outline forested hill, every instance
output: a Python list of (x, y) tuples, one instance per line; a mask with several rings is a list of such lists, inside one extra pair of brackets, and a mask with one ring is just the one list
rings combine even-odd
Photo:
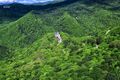
[(10, 13), (14, 15), (16, 15), (15, 12), (19, 12), (16, 14), (20, 13), (18, 14), (23, 13), (24, 13), (24, 14), (32, 10), (44, 10), (48, 9), (46, 10), (51, 9), (55, 9), (59, 7), (66, 6), (70, 4), (72, 4), (78, 1), (80, 1), (86, 4), (92, 5), (90, 4), (97, 4), (95, 3), (99, 4), (114, 7), (112, 8), (116, 8), (120, 9), (119, 7), (120, 7), (119, 5), (112, 5), (112, 1), (114, 3), (115, 2), (119, 4), (120, 3), (119, 0), (113, 0), (115, 1), (111, 0), (65, 0), (64, 2), (54, 3), (46, 5), (27, 5), (15, 3), (11, 4), (0, 5), (0, 11), (4, 11), (6, 13)]
[[(12, 13), (12, 9), (6, 9), (5, 15), (2, 9), (0, 11), (0, 68), (0, 80), (120, 80), (120, 19), (119, 0), (81, 0), (72, 2), (67, 1), (70, 3), (65, 5), (60, 5), (56, 7), (52, 7), (43, 9), (33, 9), (26, 11), (22, 13), (22, 8), (21, 11), (14, 9), (16, 11)], [(59, 32), (62, 38), (62, 43), (58, 44), (57, 40), (54, 34), (55, 32)]]
[(65, 6), (73, 3), (78, 1), (80, 0), (67, 0), (57, 3), (52, 2), (54, 3), (50, 3), (45, 5), (39, 4), (41, 5), (36, 5), (34, 4), (28, 5), (16, 3), (10, 4), (0, 5), (1, 10), (2, 9), (5, 9), (4, 6), (11, 6), (8, 8), (14, 10), (19, 9), (20, 10), (24, 8), (26, 10), (39, 10), (43, 9), (56, 8), (61, 6)]
[(109, 9), (118, 10), (120, 10), (120, 8), (119, 4), (120, 4), (119, 0), (113, 0), (115, 1), (111, 0), (65, 0), (64, 2), (54, 3), (56, 4), (52, 3), (54, 4), (42, 5), (27, 5), (15, 3), (11, 4), (0, 5), (0, 16), (1, 20), (0, 18), (1, 21), (4, 17), (5, 19), (8, 18), (6, 19), (12, 18), (13, 20), (17, 19), (21, 17), (27, 13), (32, 10), (39, 10), (37, 11), (42, 10), (51, 10), (59, 8), (65, 6), (72, 4), (79, 1), (83, 3), (88, 5), (101, 4), (101, 7), (106, 6), (108, 6)]
[(9, 18), (13, 18), (11, 19), (15, 20), (21, 17), (32, 10), (39, 10), (37, 11), (42, 10), (50, 10), (58, 8), (64, 6), (66, 6), (73, 3), (77, 1), (80, 1), (78, 0), (65, 0), (64, 2), (54, 3), (46, 5), (27, 5), (15, 3), (11, 4), (8, 4), (0, 5), (0, 20), (8, 20)]

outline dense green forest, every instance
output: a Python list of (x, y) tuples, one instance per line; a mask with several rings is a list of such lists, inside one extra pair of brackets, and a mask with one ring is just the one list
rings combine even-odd
[[(7, 10), (4, 14), (2, 8), (0, 11), (0, 68), (0, 80), (120, 80), (120, 11), (119, 0), (78, 0), (70, 4), (64, 5), (58, 7), (46, 9), (36, 9), (26, 12), (27, 10), (22, 15), (22, 12), (17, 15), (18, 12), (12, 13), (16, 14), (15, 16), (11, 14)], [(62, 43), (58, 44), (58, 42), (53, 34), (58, 31), (63, 39)]]

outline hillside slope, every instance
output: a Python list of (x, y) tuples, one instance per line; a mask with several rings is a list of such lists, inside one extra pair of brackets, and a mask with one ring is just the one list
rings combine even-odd
[[(0, 43), (1, 43), (4, 45), (8, 45), (17, 47), (24, 47), (32, 43), (43, 35), (48, 32), (62, 31), (74, 36), (86, 36), (84, 35), (98, 36), (99, 34), (103, 35), (107, 30), (110, 30), (115, 27), (119, 27), (120, 25), (119, 23), (120, 19), (117, 15), (118, 15), (118, 12), (116, 13), (109, 11), (100, 9), (99, 11), (89, 12), (82, 13), (84, 12), (82, 11), (78, 12), (77, 15), (74, 13), (72, 14), (68, 12), (64, 11), (60, 12), (62, 14), (58, 15), (59, 10), (55, 13), (50, 13), (42, 15), (42, 13), (36, 14), (35, 11), (33, 11), (27, 14), (23, 17), (19, 19), (18, 20), (11, 23), (6, 27), (2, 29), (1, 30), (1, 35), (0, 35), (2, 43), (1, 41)], [(8, 39), (9, 37), (9, 41)]]
[[(33, 10), (28, 13), (19, 19), (4, 25), (0, 29), (0, 80), (120, 80), (120, 10), (112, 10), (112, 7), (116, 6), (117, 4), (113, 2), (113, 6), (108, 5), (100, 3), (92, 3), (92, 4), (81, 1), (74, 2), (75, 3), (60, 7), (52, 9), (42, 10)], [(59, 31), (63, 40), (61, 44), (58, 44), (56, 39), (53, 34), (58, 31)]]
[[(99, 43), (99, 48), (98, 48), (94, 45), (98, 44), (93, 40), (97, 40), (97, 38), (95, 37), (88, 37), (90, 36), (82, 37), (71, 37), (70, 35), (63, 33), (61, 33), (63, 40), (62, 44), (58, 45), (53, 35), (53, 33), (48, 33), (40, 39), (39, 39), (32, 44), (31, 46), (17, 50), (15, 50), (14, 55), (13, 53), (12, 58), (8, 58), (5, 62), (1, 61), (0, 63), (1, 65), (0, 69), (1, 75), (0, 73), (0, 78), (4, 80), (5, 79), (12, 79), (14, 80), (19, 79), (23, 79), (23, 80), (27, 79), (34, 80), (34, 79), (39, 80), (49, 80), (47, 79), (54, 80), (59, 80), (64, 79), (62, 80), (70, 79), (77, 80), (75, 79), (82, 80), (98, 80), (105, 79), (107, 80), (112, 79), (119, 80), (120, 78), (120, 74), (119, 72), (120, 70), (119, 66), (120, 62), (119, 63), (120, 58), (119, 51), (120, 46), (118, 45), (120, 44), (118, 41), (115, 41), (115, 44), (117, 43), (118, 46), (114, 45), (114, 43), (111, 43), (112, 47), (111, 48), (109, 43), (108, 45), (107, 42), (108, 41), (103, 41)], [(109, 37), (105, 37), (108, 38), (107, 40), (109, 39)], [(106, 39), (102, 38), (103, 39), (105, 40)]]

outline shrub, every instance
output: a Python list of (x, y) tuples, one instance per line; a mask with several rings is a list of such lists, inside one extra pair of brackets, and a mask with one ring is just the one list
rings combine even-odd
[(4, 59), (9, 57), (9, 49), (5, 46), (0, 45), (0, 59)]
[(116, 48), (120, 49), (120, 40), (114, 40), (116, 41), (112, 41), (109, 45), (109, 48)]

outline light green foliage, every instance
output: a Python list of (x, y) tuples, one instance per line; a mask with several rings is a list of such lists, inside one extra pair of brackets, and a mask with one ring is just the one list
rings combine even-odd
[[(62, 7), (60, 7), (54, 10), (36, 11), (35, 10), (30, 12), (19, 19), (15, 21), (5, 25), (0, 27), (0, 80), (120, 80), (120, 20), (119, 11), (116, 11), (108, 9), (111, 6), (96, 4), (88, 5), (79, 1)], [(58, 44), (54, 34), (55, 31), (59, 31), (63, 40), (61, 44)]]

